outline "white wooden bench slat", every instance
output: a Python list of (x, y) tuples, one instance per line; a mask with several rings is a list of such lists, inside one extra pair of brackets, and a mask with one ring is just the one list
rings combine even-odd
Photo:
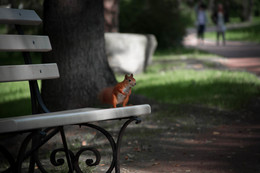
[(56, 63), (51, 63), (49, 64), (43, 64), (23, 65), (16, 65), (0, 66), (0, 82), (8, 82), (17, 81), (34, 80), (51, 79), (55, 78), (59, 78), (59, 73), (58, 68)]
[(12, 24), (29, 25), (38, 25), (42, 23), (42, 21), (38, 15), (36, 14), (34, 10), (28, 10), (18, 9), (4, 8), (0, 8), (0, 23), (3, 24)]
[(12, 51), (33, 52), (44, 52), (51, 51), (52, 49), (49, 38), (48, 36), (43, 36), (25, 35), (0, 35), (0, 51)]
[(140, 105), (124, 107), (105, 109), (85, 108), (66, 111), (57, 112), (40, 114), (24, 116), (17, 117), (5, 118), (0, 119), (0, 133), (14, 132), (21, 131), (25, 131), (35, 129), (51, 127), (55, 127), (59, 126), (76, 124), (87, 123), (106, 120), (111, 120), (121, 118), (126, 118), (132, 116), (137, 116), (146, 115), (151, 113), (151, 107), (147, 104), (143, 104), (145, 105)]

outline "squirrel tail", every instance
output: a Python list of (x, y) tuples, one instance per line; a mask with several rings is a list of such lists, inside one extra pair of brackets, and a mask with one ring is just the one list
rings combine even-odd
[(98, 95), (98, 98), (102, 104), (112, 104), (112, 97), (113, 87), (109, 87), (105, 88), (102, 90), (101, 91)]

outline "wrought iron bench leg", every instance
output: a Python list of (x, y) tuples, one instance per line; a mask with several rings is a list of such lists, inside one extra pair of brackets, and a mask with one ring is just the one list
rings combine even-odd
[(72, 173), (73, 173), (74, 167), (73, 169), (72, 161), (72, 157), (71, 159), (67, 143), (66, 138), (64, 131), (64, 128), (63, 127), (59, 127), (60, 132), (61, 136), (64, 149), (66, 156), (67, 161), (69, 169), (69, 172)]
[(131, 119), (127, 120), (121, 128), (119, 132), (119, 134), (117, 139), (116, 154), (117, 152), (116, 160), (115, 171), (116, 173), (120, 173), (120, 151), (122, 140), (125, 130), (127, 127), (131, 122), (136, 121), (136, 124), (141, 123), (141, 119), (137, 117), (132, 117)]

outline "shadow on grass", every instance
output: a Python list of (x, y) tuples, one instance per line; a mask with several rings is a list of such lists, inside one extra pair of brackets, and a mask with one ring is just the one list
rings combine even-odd
[(8, 117), (19, 116), (31, 114), (31, 105), (30, 98), (23, 98), (25, 99), (20, 99), (7, 102), (1, 103), (0, 106), (0, 118), (4, 118)]
[[(22, 53), (16, 52), (0, 52), (1, 62), (0, 60), (0, 65), (15, 65), (24, 64), (23, 56)], [(39, 63), (41, 63), (41, 53), (31, 53), (32, 62), (36, 64)]]
[(180, 46), (181, 47), (177, 47), (169, 49), (162, 50), (158, 50), (155, 52), (155, 56), (163, 56), (168, 55), (166, 56), (173, 55), (188, 55), (192, 54), (195, 55), (193, 54), (209, 55), (210, 53), (200, 50), (196, 49), (191, 49), (193, 48), (188, 49)]

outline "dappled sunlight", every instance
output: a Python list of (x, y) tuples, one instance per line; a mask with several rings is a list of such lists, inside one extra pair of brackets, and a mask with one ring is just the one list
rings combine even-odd
[[(210, 130), (208, 132), (194, 135), (190, 133), (184, 133), (181, 131), (169, 130), (171, 131), (166, 130), (158, 133), (154, 133), (154, 137), (151, 137), (139, 140), (144, 142), (139, 145), (151, 145), (150, 150), (140, 150), (136, 152), (131, 152), (137, 160), (141, 159), (141, 162), (135, 163), (124, 161), (127, 163), (123, 167), (129, 170), (133, 170), (137, 166), (141, 171), (164, 172), (195, 172), (200, 173), (205, 172), (215, 172), (217, 173), (222, 172), (243, 173), (241, 167), (246, 167), (249, 173), (256, 171), (252, 166), (259, 162), (248, 157), (253, 153), (256, 155), (260, 154), (259, 146), (260, 142), (260, 126), (258, 125), (248, 126), (237, 124), (235, 125), (230, 125), (220, 126)], [(241, 164), (239, 166), (236, 162)], [(134, 167), (131, 166), (133, 163)]]

